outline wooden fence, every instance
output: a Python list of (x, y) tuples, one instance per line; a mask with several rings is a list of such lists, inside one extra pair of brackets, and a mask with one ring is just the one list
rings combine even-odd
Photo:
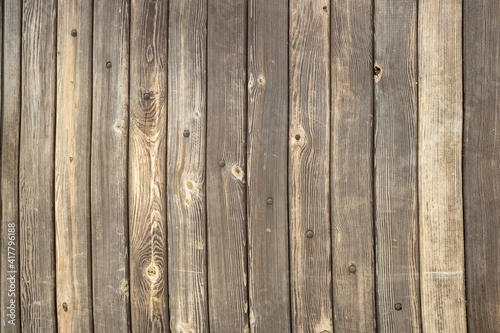
[(500, 332), (500, 1), (490, 0), (2, 0), (0, 4), (1, 94), (1, 285), (1, 332), (173, 332), (177, 333), (386, 332)]

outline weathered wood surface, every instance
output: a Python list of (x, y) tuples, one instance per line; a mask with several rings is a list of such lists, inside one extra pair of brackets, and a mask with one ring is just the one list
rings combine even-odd
[(49, 332), (56, 331), (55, 268), (54, 224), (54, 144), (56, 105), (56, 0), (25, 0), (23, 6), (21, 73), (22, 87), (21, 94), (22, 100), (20, 137), (19, 183), (20, 240), (20, 286), (21, 296), (20, 313), (23, 332)]
[(500, 333), (500, 242), (500, 232), (499, 228), (500, 216), (500, 176), (499, 172), (500, 158), (500, 69), (499, 65), (500, 51), (500, 2), (492, 0), (465, 0), (463, 17), (464, 27), (464, 104), (465, 108), (464, 127), (464, 211), (466, 243), (467, 320), (469, 332), (474, 333), (485, 332)]
[(168, 1), (132, 0), (131, 8), (130, 47), (130, 114), (128, 179), (129, 199), (130, 294), (132, 332), (168, 332), (169, 328), (167, 270), (166, 218), (167, 202), (165, 172), (166, 158), (167, 80), (167, 65)]
[(377, 326), (381, 332), (421, 332), (419, 273), (418, 215), (417, 194), (417, 69), (417, 2), (410, 0), (379, 0), (375, 2), (374, 32), (375, 53), (374, 70), (375, 92), (375, 127), (374, 150), (376, 254)]
[(207, 281), (207, 247), (205, 162), (206, 158), (206, 96), (207, 62), (206, 57), (207, 29), (207, 0), (190, 0), (188, 1), (171, 1), (169, 15), (169, 99), (168, 116), (169, 122), (168, 131), (167, 188), (168, 198), (169, 290), (171, 317), (171, 328), (173, 332), (209, 332)]
[(332, 303), (332, 274), (329, 199), (330, 186), (329, 169), (330, 119), (329, 66), (329, 7), (327, 1), (291, 0), (290, 5), (289, 60), (289, 136), (288, 185), (290, 236), (290, 277), (292, 332), (333, 332)]
[(283, 51), (288, 48), (288, 1), (250, 0), (248, 16), (248, 146), (247, 186), (248, 190), (247, 205), (249, 246), (248, 251), (250, 326), (251, 332), (291, 332), (290, 307), (287, 196), (288, 98), (288, 53)]
[(92, 267), (94, 330), (100, 332), (128, 331), (130, 327), (129, 276), (127, 182), (127, 156), (129, 117), (129, 18), (130, 4), (128, 0), (109, 0), (94, 2), (93, 76), (92, 142), (91, 151), (91, 209), (92, 231)]
[(92, 96), (92, 3), (84, 0), (58, 0), (57, 29), (57, 69), (55, 171), (55, 213), (56, 255), (56, 299), (58, 332), (90, 332), (93, 326), (91, 275), (90, 217), (88, 213), (90, 208), (90, 136)]
[(368, 0), (346, 2), (337, 0), (332, 2), (331, 27), (331, 66), (332, 118), (331, 141), (331, 224), (332, 232), (333, 292), (335, 332), (375, 332), (375, 293), (374, 278), (373, 197), (372, 185), (373, 179), (373, 62), (372, 55), (373, 51), (372, 2)]
[(419, 198), (421, 293), (422, 327), (424, 332), (466, 332), (464, 264), (464, 245), (462, 199), (462, 109), (462, 9), (460, 0), (449, 0), (427, 1), (421, 0), (418, 5), (419, 11), (418, 65), (419, 71), (418, 84), (419, 88), (418, 103), (419, 109), (418, 148), (418, 178)]

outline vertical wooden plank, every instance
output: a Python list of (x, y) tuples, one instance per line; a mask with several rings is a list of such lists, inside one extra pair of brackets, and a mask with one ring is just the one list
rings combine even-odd
[(129, 60), (129, 0), (97, 0), (94, 4), (93, 74), (93, 98), (91, 164), (91, 208), (92, 230), (92, 272), (94, 319), (94, 328), (96, 332), (129, 331), (129, 284), (127, 190), (127, 158), (128, 118)]
[(374, 152), (376, 253), (377, 324), (381, 332), (421, 332), (420, 308), (417, 185), (417, 21), (417, 2), (410, 0), (375, 0), (374, 29), (375, 63), (374, 67), (375, 93), (375, 148)]
[(250, 322), (252, 332), (291, 332), (289, 283), (289, 274), (287, 196), (288, 89), (288, 12), (288, 0), (282, 0), (271, 2), (264, 0), (250, 0), (249, 6), (248, 41), (248, 167), (247, 175), (248, 200), (249, 282)]
[(500, 332), (500, 258), (498, 254), (500, 250), (500, 231), (498, 227), (500, 219), (500, 176), (498, 172), (500, 163), (500, 84), (500, 69), (497, 62), (500, 57), (500, 20), (500, 2), (492, 0), (465, 0), (464, 5), (464, 63), (464, 100), (465, 104), (464, 131), (464, 210), (466, 243), (466, 268), (468, 329), (470, 333), (489, 332)]
[(55, 271), (54, 214), (54, 144), (56, 104), (56, 0), (25, 0), (23, 10), (22, 63), (22, 100), (20, 146), (20, 248), (21, 292), (22, 303), (21, 307), (22, 329), (31, 332), (51, 332), (56, 330)]
[(248, 328), (247, 276), (246, 189), (245, 185), (246, 161), (245, 155), (247, 119), (246, 104), (247, 4), (247, 0), (208, 1), (207, 79), (209, 83), (207, 89), (207, 182), (206, 186), (207, 202), (208, 282), (210, 330), (214, 332), (242, 332)]
[(207, 0), (190, 0), (188, 1), (171, 1), (169, 16), (169, 82), (167, 188), (168, 195), (169, 257), (169, 295), (171, 315), (171, 328), (173, 332), (208, 332), (209, 323), (208, 314), (207, 282), (206, 203), (205, 193), (206, 185), (205, 176), (206, 144), (206, 86)]
[(418, 82), (419, 90), (418, 174), (419, 194), (421, 290), (422, 326), (424, 332), (466, 332), (463, 229), (461, 152), (462, 138), (462, 0), (446, 0), (428, 1), (420, 0), (419, 5), (419, 78)]
[(331, 192), (333, 271), (333, 288), (335, 332), (374, 332), (376, 324), (375, 308), (373, 234), (373, 156), (373, 27), (372, 0), (350, 1), (333, 0), (332, 5), (331, 36), (332, 123), (331, 138), (332, 142), (331, 157)]
[(0, 263), (1, 278), (0, 285), (0, 331), (8, 333), (21, 331), (20, 313), (21, 309), (20, 292), (20, 271), (19, 262), (20, 250), (19, 227), (19, 143), (21, 104), (21, 35), (22, 5), (21, 1), (5, 1), (0, 11), (0, 29), (7, 38), (0, 37), (1, 63), (0, 69), (1, 85), (0, 91), (1, 121), (0, 137), (1, 142), (0, 201), (1, 216), (0, 235), (1, 252)]
[(329, 1), (290, 0), (289, 62), (290, 95), (289, 128), (289, 179), (290, 257), (291, 303), (292, 331), (297, 332), (333, 332), (332, 311), (331, 251), (329, 199), (329, 147), (330, 143), (329, 58), (329, 17)]
[(90, 163), (91, 111), (92, 95), (91, 87), (92, 67), (92, 2), (84, 0), (58, 0), (57, 30), (57, 97), (55, 164), (55, 205), (56, 249), (56, 290), (58, 330), (62, 332), (88, 332), (92, 330), (91, 252), (90, 245)]
[(130, 262), (130, 287), (132, 328), (132, 332), (165, 332), (169, 330), (167, 273), (166, 218), (166, 184), (165, 173), (167, 101), (167, 63), (168, 1), (132, 0), (131, 13), (130, 74), (130, 108), (129, 169)]

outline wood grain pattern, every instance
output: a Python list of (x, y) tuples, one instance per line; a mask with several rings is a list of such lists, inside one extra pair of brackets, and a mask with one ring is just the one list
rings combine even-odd
[(93, 326), (92, 314), (90, 223), (90, 151), (92, 91), (91, 81), (92, 73), (92, 3), (84, 0), (59, 0), (57, 20), (57, 97), (55, 163), (55, 222), (56, 244), (56, 293), (58, 330), (62, 332), (90, 332)]
[(500, 219), (500, 176), (498, 172), (500, 163), (500, 119), (499, 115), (500, 103), (500, 69), (498, 65), (500, 54), (500, 20), (500, 2), (492, 0), (465, 0), (463, 17), (464, 29), (464, 102), (465, 107), (464, 128), (464, 211), (466, 243), (467, 320), (469, 333), (487, 332), (496, 333), (500, 332), (500, 258), (498, 254), (500, 250), (500, 231), (498, 227)]
[(54, 215), (54, 144), (56, 104), (56, 0), (24, 0), (23, 5), (22, 56), (22, 99), (20, 142), (20, 168), (19, 173), (20, 247), (21, 309), (22, 330), (32, 332), (51, 332), (56, 330), (55, 270)]
[(466, 332), (463, 225), (461, 152), (462, 138), (462, 9), (460, 0), (448, 0), (428, 1), (420, 0), (419, 5), (419, 78), (418, 83), (419, 89), (418, 176), (419, 196), (421, 289), (422, 320), (423, 332)]
[(167, 170), (169, 245), (169, 294), (171, 314), (171, 328), (173, 332), (209, 332), (207, 284), (206, 200), (205, 195), (206, 186), (205, 175), (206, 145), (206, 86), (207, 0), (190, 0), (188, 1), (171, 1), (169, 24), (169, 94), (168, 159)]
[(130, 78), (130, 126), (129, 149), (129, 177), (128, 181), (129, 195), (130, 265), (130, 289), (132, 332), (168, 332), (169, 328), (167, 271), (166, 216), (166, 182), (165, 178), (167, 99), (167, 65), (168, 1), (132, 0), (131, 13)]
[(20, 253), (19, 224), (19, 143), (21, 104), (21, 28), (22, 6), (21, 1), (5, 1), (0, 9), (0, 29), (7, 38), (0, 37), (0, 75), (1, 79), (0, 92), (1, 117), (0, 124), (1, 159), (0, 174), (0, 208), (1, 212), (0, 239), (1, 252), (0, 263), (1, 278), (0, 283), (0, 331), (7, 333), (16, 333), (21, 331), (20, 310), (21, 302), (19, 290), (20, 286), (19, 274), (20, 276), (19, 257)]
[(248, 154), (247, 180), (248, 198), (247, 204), (249, 251), (248, 249), (250, 326), (251, 332), (291, 332), (290, 310), (287, 193), (288, 96), (288, 55), (286, 51), (288, 38), (288, 1), (249, 0), (248, 45)]
[(129, 115), (129, 15), (130, 5), (128, 0), (102, 0), (94, 2), (93, 76), (93, 98), (91, 164), (91, 209), (92, 231), (92, 266), (94, 330), (100, 332), (128, 331), (130, 327), (128, 234), (127, 193), (127, 148)]
[(376, 0), (375, 5), (374, 29), (375, 57), (375, 149), (374, 154), (375, 176), (375, 209), (377, 285), (377, 325), (381, 332), (421, 332), (420, 305), (417, 186), (417, 19), (417, 3), (412, 0)]
[(330, 95), (329, 90), (329, 6), (328, 1), (292, 0), (290, 6), (289, 55), (290, 103), (288, 187), (289, 205), (291, 308), (292, 328), (293, 332), (333, 332), (332, 309), (332, 286), (329, 196)]
[(373, 150), (373, 33), (372, 0), (348, 1), (333, 0), (332, 5), (331, 32), (332, 127), (331, 132), (331, 189), (333, 276), (333, 289), (335, 332), (374, 332), (376, 324), (375, 308), (373, 234)]
[(247, 117), (246, 106), (247, 0), (221, 0), (208, 2), (207, 71), (207, 103), (207, 157), (206, 161), (207, 229), (208, 263), (208, 282), (210, 331), (215, 332), (242, 332), (248, 328), (247, 253), (246, 210), (246, 139)]

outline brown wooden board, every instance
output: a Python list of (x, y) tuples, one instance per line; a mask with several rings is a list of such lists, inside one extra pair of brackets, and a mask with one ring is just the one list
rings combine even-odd
[(57, 20), (57, 91), (56, 100), (57, 106), (56, 123), (55, 164), (55, 222), (56, 244), (56, 299), (58, 332), (89, 332), (93, 329), (92, 312), (90, 223), (90, 151), (92, 92), (92, 3), (85, 0), (64, 1), (59, 0)]
[(500, 49), (500, 2), (493, 0), (465, 0), (463, 18), (464, 43), (463, 47), (464, 57), (464, 102), (465, 107), (464, 128), (464, 174), (463, 178), (464, 194), (464, 212), (465, 226), (467, 302), (468, 329), (470, 333), (488, 332), (495, 333), (500, 332), (500, 242), (500, 232), (499, 228), (500, 216), (500, 119), (499, 115), (500, 103), (500, 69), (499, 65)]
[(36, 332), (49, 332), (56, 331), (55, 270), (54, 213), (54, 144), (56, 104), (56, 0), (41, 1), (25, 0), (23, 4), (22, 56), (21, 60), (22, 72), (22, 101), (20, 139), (19, 201), (20, 221), (20, 288), (22, 302), (20, 311), (23, 331)]
[(419, 13), (418, 63), (419, 73), (418, 85), (419, 89), (418, 100), (419, 119), (418, 140), (418, 167), (421, 293), (422, 327), (424, 332), (466, 332), (463, 225), (462, 196), (462, 110), (462, 11), (461, 0), (447, 0), (427, 1), (421, 0), (418, 5)]
[(290, 308), (287, 197), (287, 154), (288, 132), (288, 49), (288, 1), (250, 0), (248, 16), (248, 156), (247, 178), (248, 198), (247, 204), (249, 249), (248, 254), (249, 276), (249, 298), (251, 332), (291, 332)]
[(91, 208), (92, 230), (92, 266), (94, 330), (100, 332), (128, 331), (130, 326), (128, 236), (127, 192), (127, 152), (129, 113), (129, 19), (130, 4), (128, 0), (99, 0), (94, 3), (93, 76), (92, 143), (91, 150)]
[(167, 76), (167, 65), (168, 1), (132, 0), (131, 10), (130, 81), (129, 177), (128, 182), (129, 193), (130, 281), (131, 320), (133, 332), (169, 332), (167, 269), (166, 218), (166, 181), (165, 176), (166, 162)]
[(206, 188), (205, 173), (206, 149), (206, 84), (207, 2), (203, 0), (191, 0), (187, 1), (171, 1), (169, 15), (169, 86), (167, 179), (169, 242), (169, 293), (171, 316), (171, 328), (173, 332), (208, 332), (209, 323), (208, 314), (207, 280), (206, 201), (205, 192)]
[(248, 328), (246, 201), (246, 140), (247, 118), (246, 106), (247, 100), (246, 64), (247, 52), (247, 0), (221, 0), (208, 2), (207, 71), (207, 113), (207, 146), (206, 171), (208, 274), (208, 291), (210, 330), (214, 332), (242, 332)]
[(329, 199), (330, 191), (329, 180), (330, 110), (329, 26), (329, 1), (297, 0), (290, 0), (289, 63), (289, 147), (288, 186), (289, 208), (291, 307), (292, 328), (293, 332), (333, 332), (331, 246)]
[(410, 0), (376, 0), (375, 4), (374, 29), (375, 59), (374, 70), (375, 92), (375, 141), (374, 153), (376, 253), (377, 327), (382, 332), (421, 332), (419, 276), (418, 211), (417, 200), (417, 36), (417, 2)]
[(335, 327), (335, 332), (374, 332), (376, 327), (374, 276), (373, 199), (373, 79), (373, 6), (372, 0), (346, 1), (334, 0), (332, 4), (331, 25), (331, 67), (332, 115), (331, 142), (331, 192), (333, 275), (333, 292)]

